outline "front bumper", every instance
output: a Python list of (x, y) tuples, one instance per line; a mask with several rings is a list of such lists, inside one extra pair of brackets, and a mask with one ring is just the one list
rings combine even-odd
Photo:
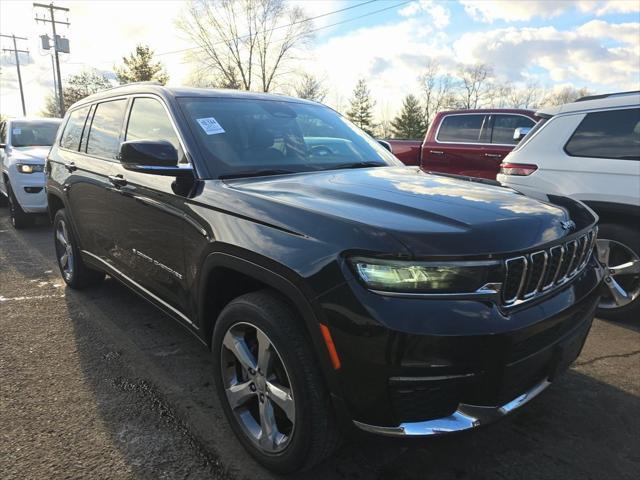
[(15, 171), (10, 179), (11, 187), (18, 202), (23, 210), (28, 213), (42, 213), (47, 211), (47, 199), (44, 187), (45, 183), (44, 173), (21, 174)]
[(370, 292), (353, 282), (333, 290), (319, 299), (342, 364), (336, 373), (341, 389), (340, 395), (347, 409), (346, 415), (361, 429), (381, 434), (399, 436), (429, 435), (469, 429), (495, 420), (523, 405), (539, 393), (577, 358), (590, 329), (599, 298), (599, 286), (603, 276), (600, 268), (593, 262), (569, 284), (545, 298), (506, 312), (490, 302), (426, 300), (384, 297)]
[(470, 429), (496, 421), (529, 402), (548, 387), (551, 383), (547, 378), (513, 400), (499, 407), (491, 407), (474, 405), (460, 404), (454, 413), (446, 417), (418, 422), (405, 422), (396, 427), (387, 427), (370, 425), (356, 421), (353, 423), (360, 429), (371, 433), (388, 436), (426, 436), (457, 432)]

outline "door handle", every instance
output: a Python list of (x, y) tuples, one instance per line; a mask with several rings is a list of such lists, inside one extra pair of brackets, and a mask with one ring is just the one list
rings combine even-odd
[(433, 150), (429, 150), (430, 155), (431, 154), (441, 156), (439, 155), (444, 155), (444, 153), (443, 151)]
[(486, 157), (493, 158), (502, 158), (503, 155), (501, 154), (488, 153), (484, 153), (485, 158)]
[(113, 176), (108, 176), (109, 181), (115, 186), (117, 187), (121, 187), (127, 184), (127, 180), (121, 175), (115, 175)]
[(77, 167), (74, 162), (70, 162), (65, 164), (65, 168), (66, 168), (68, 172), (72, 172), (77, 170)]

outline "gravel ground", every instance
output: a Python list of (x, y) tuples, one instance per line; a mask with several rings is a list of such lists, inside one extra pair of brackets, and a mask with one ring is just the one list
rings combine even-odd
[[(0, 209), (0, 472), (3, 479), (123, 479), (134, 478), (167, 479), (252, 479), (275, 478), (255, 463), (240, 447), (226, 424), (211, 384), (209, 352), (180, 326), (110, 278), (101, 287), (80, 293), (65, 288), (55, 265), (51, 230), (44, 220), (33, 229), (17, 232), (10, 226), (6, 209)], [(640, 327), (596, 321), (582, 354), (569, 373), (519, 413), (477, 432), (413, 442), (366, 439), (343, 446), (336, 456), (315, 471), (298, 476), (305, 479), (439, 479), (640, 479)]]

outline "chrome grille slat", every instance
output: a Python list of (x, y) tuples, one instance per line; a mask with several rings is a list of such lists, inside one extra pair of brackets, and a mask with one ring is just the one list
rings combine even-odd
[(589, 232), (562, 244), (549, 248), (540, 250), (524, 255), (505, 259), (504, 264), (505, 269), (502, 298), (504, 305), (510, 307), (540, 296), (564, 284), (577, 275), (586, 267), (594, 249), (597, 236), (597, 227)]

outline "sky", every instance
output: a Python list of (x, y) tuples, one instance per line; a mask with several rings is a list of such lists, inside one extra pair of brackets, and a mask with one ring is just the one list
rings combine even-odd
[[(640, 0), (578, 0), (574, 1), (532, 0), (511, 1), (497, 0), (467, 1), (403, 0), (288, 0), (304, 9), (310, 17), (323, 16), (313, 21), (314, 37), (312, 44), (303, 51), (295, 71), (312, 73), (322, 79), (329, 92), (325, 103), (344, 111), (357, 79), (366, 78), (375, 101), (377, 117), (395, 115), (406, 93), (419, 93), (418, 78), (430, 58), (438, 61), (444, 71), (454, 72), (457, 64), (482, 62), (492, 65), (498, 80), (525, 84), (533, 80), (543, 87), (570, 85), (600, 93), (640, 89)], [(194, 67), (180, 51), (194, 46), (174, 24), (184, 8), (184, 2), (164, 0), (60, 1), (55, 5), (70, 8), (69, 14), (61, 13), (59, 19), (70, 22), (70, 27), (60, 26), (58, 33), (69, 38), (71, 54), (61, 54), (62, 78), (88, 68), (95, 68), (109, 74), (138, 43), (148, 44), (165, 65), (172, 85), (181, 85)], [(34, 8), (31, 1), (0, 0), (0, 33), (30, 38), (17, 44), (20, 49), (28, 49), (30, 53), (21, 55), (23, 84), (28, 115), (36, 115), (42, 110), (46, 96), (53, 90), (51, 55), (39, 46), (39, 36), (50, 31), (50, 24), (35, 23), (34, 17), (39, 10)], [(15, 64), (12, 54), (4, 52), (0, 55), (0, 114), (18, 117), (21, 111)], [(2, 49), (14, 47), (11, 39), (0, 38)]]

